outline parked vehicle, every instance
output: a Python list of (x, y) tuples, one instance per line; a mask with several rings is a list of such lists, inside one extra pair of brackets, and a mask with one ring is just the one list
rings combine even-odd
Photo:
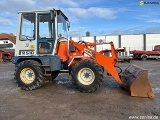
[[(118, 62), (125, 62), (130, 63), (132, 61), (132, 57), (130, 56), (118, 56)], [(98, 52), (104, 55), (109, 56), (109, 55), (111, 52), (111, 50), (107, 49), (103, 50), (99, 51), (101, 52)], [(124, 53), (122, 52), (126, 52), (126, 47), (122, 47), (124, 48), (117, 48), (116, 51), (117, 54), (121, 52)]]
[(160, 45), (155, 45), (153, 50), (151, 51), (137, 50), (130, 51), (130, 54), (132, 54), (134, 59), (139, 59), (143, 60), (152, 59), (160, 59)]
[(13, 56), (14, 58), (14, 53), (12, 52), (8, 52), (0, 50), (0, 61), (11, 61), (12, 59)]

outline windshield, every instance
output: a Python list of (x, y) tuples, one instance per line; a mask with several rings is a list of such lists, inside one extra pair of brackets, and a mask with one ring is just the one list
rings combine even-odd
[(60, 15), (62, 14), (58, 15), (58, 37), (63, 37), (68, 38), (68, 33), (67, 35), (68, 28), (67, 30), (68, 26), (67, 28), (68, 23), (62, 15)]
[(26, 39), (34, 40), (35, 38), (35, 28), (36, 14), (35, 13), (31, 13), (27, 14), (29, 13), (26, 13), (22, 14), (21, 31), (20, 40), (28, 40)]

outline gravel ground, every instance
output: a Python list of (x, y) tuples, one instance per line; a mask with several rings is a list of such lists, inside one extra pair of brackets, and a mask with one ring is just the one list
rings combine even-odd
[[(104, 75), (104, 81), (102, 86), (99, 90), (94, 93), (81, 93), (75, 90), (70, 80), (70, 76), (67, 74), (61, 74), (56, 78), (55, 82), (51, 82), (47, 83), (39, 89), (31, 91), (26, 91), (20, 90), (14, 80), (14, 65), (11, 63), (6, 63), (0, 64), (0, 120), (62, 120), (121, 120), (125, 120), (129, 119), (129, 116), (148, 117), (160, 118), (160, 61), (154, 61), (150, 60), (148, 61), (133, 61), (132, 63), (142, 67), (148, 69), (149, 74), (149, 80), (156, 97), (154, 99), (135, 97), (131, 97), (129, 93), (121, 88), (118, 83), (115, 82), (113, 78), (106, 75)], [(123, 68), (123, 69), (129, 65), (129, 63), (119, 63), (118, 65)]]

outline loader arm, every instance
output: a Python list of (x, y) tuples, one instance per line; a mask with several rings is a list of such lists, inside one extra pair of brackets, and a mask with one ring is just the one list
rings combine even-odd
[(89, 49), (93, 47), (97, 44), (93, 43), (88, 43), (82, 42), (85, 44), (80, 44), (76, 42), (72, 41), (72, 45), (76, 47), (77, 49), (77, 53), (83, 52), (87, 54), (90, 58), (96, 61), (99, 65), (103, 66), (112, 77), (121, 85), (127, 90), (130, 91), (131, 96), (136, 96), (145, 97), (154, 98), (155, 96), (151, 88), (148, 78), (148, 70), (146, 70), (140, 67), (133, 65), (128, 66), (125, 70), (126, 71), (122, 72), (119, 76), (119, 74), (115, 68), (116, 62), (117, 64), (118, 58), (116, 52), (116, 50), (114, 46), (113, 42), (105, 43), (106, 44), (110, 44), (111, 48), (110, 53), (111, 51), (112, 56), (104, 56), (101, 52), (97, 52), (91, 49)]
[(113, 76), (113, 77), (118, 83), (122, 85), (124, 83), (121, 80), (117, 71), (115, 68), (116, 62), (117, 64), (118, 59), (115, 48), (113, 42), (110, 42), (106, 44), (110, 44), (111, 48), (111, 52), (112, 56), (111, 57), (107, 56), (104, 56), (104, 55), (89, 48), (90, 47), (92, 47), (96, 45), (97, 44), (93, 43), (80, 44), (76, 42), (73, 42), (73, 45), (80, 51), (84, 51), (84, 53), (86, 53), (90, 58), (94, 59), (97, 63), (105, 68), (109, 74)]

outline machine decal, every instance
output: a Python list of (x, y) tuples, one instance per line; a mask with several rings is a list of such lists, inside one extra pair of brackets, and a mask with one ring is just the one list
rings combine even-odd
[(30, 50), (34, 50), (35, 48), (35, 46), (34, 45), (30, 45)]
[(35, 46), (33, 45), (29, 45), (29, 43), (26, 43), (25, 46), (26, 50), (34, 50), (35, 48)]
[(84, 49), (84, 52), (89, 55), (93, 57), (96, 57), (95, 53), (92, 53), (94, 52), (87, 50), (89, 49)]
[(29, 47), (29, 43), (27, 43), (26, 42), (25, 47)]

